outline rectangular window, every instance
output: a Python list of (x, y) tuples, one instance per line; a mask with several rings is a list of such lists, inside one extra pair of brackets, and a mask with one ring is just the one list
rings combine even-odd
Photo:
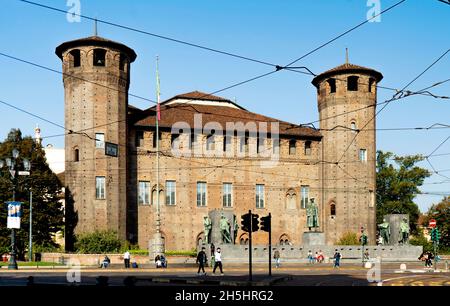
[(367, 150), (365, 149), (360, 149), (359, 154), (359, 160), (362, 162), (367, 162)]
[(104, 149), (105, 145), (105, 140), (104, 133), (96, 133), (95, 136), (95, 144), (96, 148), (100, 148)]
[(138, 204), (143, 205), (150, 205), (150, 182), (148, 181), (139, 181), (138, 186)]
[(296, 140), (290, 140), (289, 143), (289, 155), (295, 155), (296, 153)]
[(232, 136), (230, 135), (224, 135), (223, 142), (223, 151), (226, 152), (230, 151), (231, 149), (232, 140)]
[(195, 133), (191, 133), (190, 136), (189, 148), (191, 149), (195, 149), (195, 148), (197, 141), (197, 134)]
[(248, 153), (249, 149), (249, 145), (248, 147), (249, 141), (249, 136), (244, 136), (246, 137), (241, 137), (240, 140), (240, 152), (243, 153)]
[(209, 150), (215, 150), (215, 136), (213, 135), (208, 135), (206, 141), (206, 149)]
[(257, 184), (256, 187), (256, 208), (264, 208), (264, 185), (260, 184)]
[(175, 200), (176, 186), (176, 182), (174, 181), (166, 181), (166, 205), (175, 205)]
[(202, 207), (206, 206), (206, 200), (207, 186), (205, 182), (197, 182), (197, 206)]
[(223, 186), (223, 207), (232, 207), (232, 184), (230, 183), (224, 183)]
[(309, 186), (301, 186), (301, 208), (305, 208), (309, 201)]
[(142, 131), (136, 131), (135, 140), (135, 146), (138, 147), (143, 147), (144, 145), (144, 132)]
[(96, 199), (105, 199), (105, 177), (103, 176), (96, 176)]

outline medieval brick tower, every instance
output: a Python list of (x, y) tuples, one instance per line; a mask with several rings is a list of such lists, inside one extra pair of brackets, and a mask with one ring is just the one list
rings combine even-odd
[[(65, 138), (66, 178), (65, 176), (66, 193), (70, 193), (74, 201), (74, 208), (78, 219), (75, 233), (90, 232), (97, 230), (115, 230), (121, 239), (126, 239), (127, 188), (126, 184), (127, 172), (127, 120), (128, 94), (130, 75), (130, 65), (136, 58), (135, 52), (125, 45), (96, 36), (65, 42), (56, 48), (56, 53), (63, 63), (65, 98), (65, 126), (70, 131)], [(119, 145), (118, 157), (113, 157), (105, 155), (105, 141)]]
[(317, 87), (320, 122), (320, 127), (323, 137), (321, 145), (321, 158), (323, 162), (319, 168), (319, 173), (321, 184), (321, 226), (326, 235), (327, 244), (335, 244), (346, 231), (359, 233), (363, 226), (369, 238), (369, 244), (374, 244), (376, 236), (376, 211), (375, 202), (376, 166), (375, 119), (377, 92), (377, 83), (383, 78), (382, 74), (372, 69), (346, 63), (323, 73), (314, 78), (312, 82)]

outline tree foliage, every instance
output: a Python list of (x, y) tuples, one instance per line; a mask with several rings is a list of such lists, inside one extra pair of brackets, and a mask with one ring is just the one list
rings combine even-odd
[(423, 226), (428, 226), (429, 220), (431, 219), (435, 219), (437, 223), (437, 227), (440, 233), (440, 239), (439, 243), (440, 247), (446, 248), (450, 248), (450, 196), (445, 198), (439, 203), (431, 206), (428, 211), (424, 218)]
[(417, 234), (417, 223), (420, 212), (418, 206), (413, 201), (416, 195), (420, 193), (419, 187), (423, 184), (424, 180), (432, 174), (426, 169), (416, 166), (416, 164), (424, 159), (422, 155), (402, 156), (404, 157), (397, 156), (390, 152), (377, 151), (377, 175), (376, 179), (377, 189), (377, 223), (382, 223), (383, 216), (387, 214), (409, 214), (410, 226), (412, 234)]
[(91, 254), (113, 253), (117, 253), (121, 250), (122, 242), (117, 237), (117, 233), (110, 231), (94, 231), (96, 232), (82, 234), (78, 236), (75, 244), (75, 248), (78, 253)]
[(357, 233), (353, 232), (347, 232), (343, 234), (337, 243), (337, 245), (358, 245), (360, 244), (359, 239)]
[[(19, 129), (12, 129), (4, 142), (0, 143), (0, 159), (4, 160), (12, 155), (13, 148), (19, 149), (20, 154), (17, 162), (18, 170), (23, 170), (23, 159), (28, 158), (31, 163), (31, 170), (29, 176), (16, 176), (15, 192), (16, 201), (23, 202), (22, 207), (21, 229), (16, 230), (16, 242), (18, 255), (19, 259), (23, 259), (25, 252), (28, 247), (29, 235), (29, 224), (30, 190), (33, 194), (33, 243), (35, 246), (48, 247), (57, 247), (52, 236), (63, 228), (63, 220), (64, 214), (62, 204), (60, 200), (61, 184), (56, 175), (52, 172), (47, 163), (44, 150), (30, 137), (23, 137)], [(7, 208), (5, 202), (13, 200), (14, 182), (6, 166), (0, 172), (0, 250), (5, 251), (10, 251), (10, 236), (11, 230), (7, 228)]]

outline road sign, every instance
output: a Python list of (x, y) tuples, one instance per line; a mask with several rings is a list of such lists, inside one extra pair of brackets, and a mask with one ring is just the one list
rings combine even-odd
[(113, 143), (107, 142), (105, 142), (105, 155), (114, 157), (118, 157), (118, 153), (119, 149), (118, 145)]
[(435, 219), (431, 219), (430, 221), (429, 219), (429, 227), (431, 228), (435, 228), (437, 224), (436, 220)]

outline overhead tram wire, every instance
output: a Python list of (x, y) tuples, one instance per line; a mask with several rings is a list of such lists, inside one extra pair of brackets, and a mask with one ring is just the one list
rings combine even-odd
[(404, 91), (425, 73), (430, 69), (437, 63), (449, 52), (450, 52), (450, 49), (448, 49), (423, 71), (418, 75), (411, 81), (406, 85), (405, 85), (399, 93), (395, 94), (392, 98), (385, 101), (386, 103), (381, 109), (377, 111), (373, 117), (369, 120), (366, 123), (353, 138), (346, 148), (341, 156), (338, 161), (339, 162), (343, 159), (346, 153), (349, 149), (360, 133), (365, 127), (369, 125), (370, 122), (376, 118), (378, 114), (384, 110), (391, 102), (397, 100), (407, 97), (411, 96), (412, 95), (404, 94)]
[[(290, 67), (294, 63), (308, 56), (349, 33), (367, 23), (371, 20), (381, 15), (397, 6), (407, 0), (403, 0), (382, 11), (378, 14), (367, 19), (363, 22), (344, 32), (316, 48), (310, 51), (286, 66), (282, 66), (269, 63), (222, 51), (179, 40), (156, 34), (126, 26), (121, 25), (96, 18), (79, 14), (73, 14), (77, 16), (102, 23), (145, 34), (177, 42), (215, 52), (228, 55), (239, 58), (249, 60), (274, 67), (276, 70), (263, 74), (259, 75), (249, 79), (216, 91), (212, 94), (218, 93), (247, 83), (270, 75), (281, 70), (286, 70), (295, 71)], [(35, 2), (26, 0), (18, 0), (21, 2), (37, 6), (62, 13), (67, 14), (67, 11)], [(304, 68), (306, 67), (296, 67), (299, 68)], [(309, 72), (311, 72), (310, 70), (306, 68)]]
[[(348, 30), (318, 47), (312, 50), (293, 62), (288, 65), (283, 67), (278, 65), (274, 65), (269, 63), (265, 63), (275, 67), (275, 70), (265, 73), (235, 84), (231, 85), (219, 90), (215, 91), (210, 94), (215, 94), (247, 83), (270, 75), (274, 73), (287, 68), (292, 69), (286, 66), (292, 66), (293, 63), (308, 56), (313, 53), (319, 50), (332, 42), (358, 28), (372, 19), (388, 11), (406, 0), (402, 0), (396, 4), (384, 10), (377, 15), (367, 20)], [(27, 61), (2, 53), (0, 55), (29, 64), (44, 69), (55, 72), (55, 73), (64, 74), (63, 72)], [(30, 1), (23, 0), (19, 0), (19, 1), (52, 10), (67, 14), (66, 11), (38, 3)], [(79, 15), (81, 17), (89, 19), (95, 21), (106, 23), (106, 21), (91, 17), (87, 16)], [(152, 100), (132, 94), (128, 95), (134, 97), (151, 102), (155, 104), (157, 103)], [(139, 30), (130, 28), (131, 27), (122, 26), (123, 28), (127, 28), (130, 30), (134, 30), (139, 31)], [(83, 79), (81, 80), (95, 84), (96, 83)], [(114, 25), (116, 24), (111, 23), (107, 24)], [(67, 76), (75, 77), (69, 74)], [(312, 73), (308, 68), (307, 70)], [(96, 85), (105, 86), (100, 84)], [(299, 68), (305, 68), (304, 66)], [(144, 33), (145, 31), (140, 32)], [(184, 103), (180, 103), (179, 105)]]

